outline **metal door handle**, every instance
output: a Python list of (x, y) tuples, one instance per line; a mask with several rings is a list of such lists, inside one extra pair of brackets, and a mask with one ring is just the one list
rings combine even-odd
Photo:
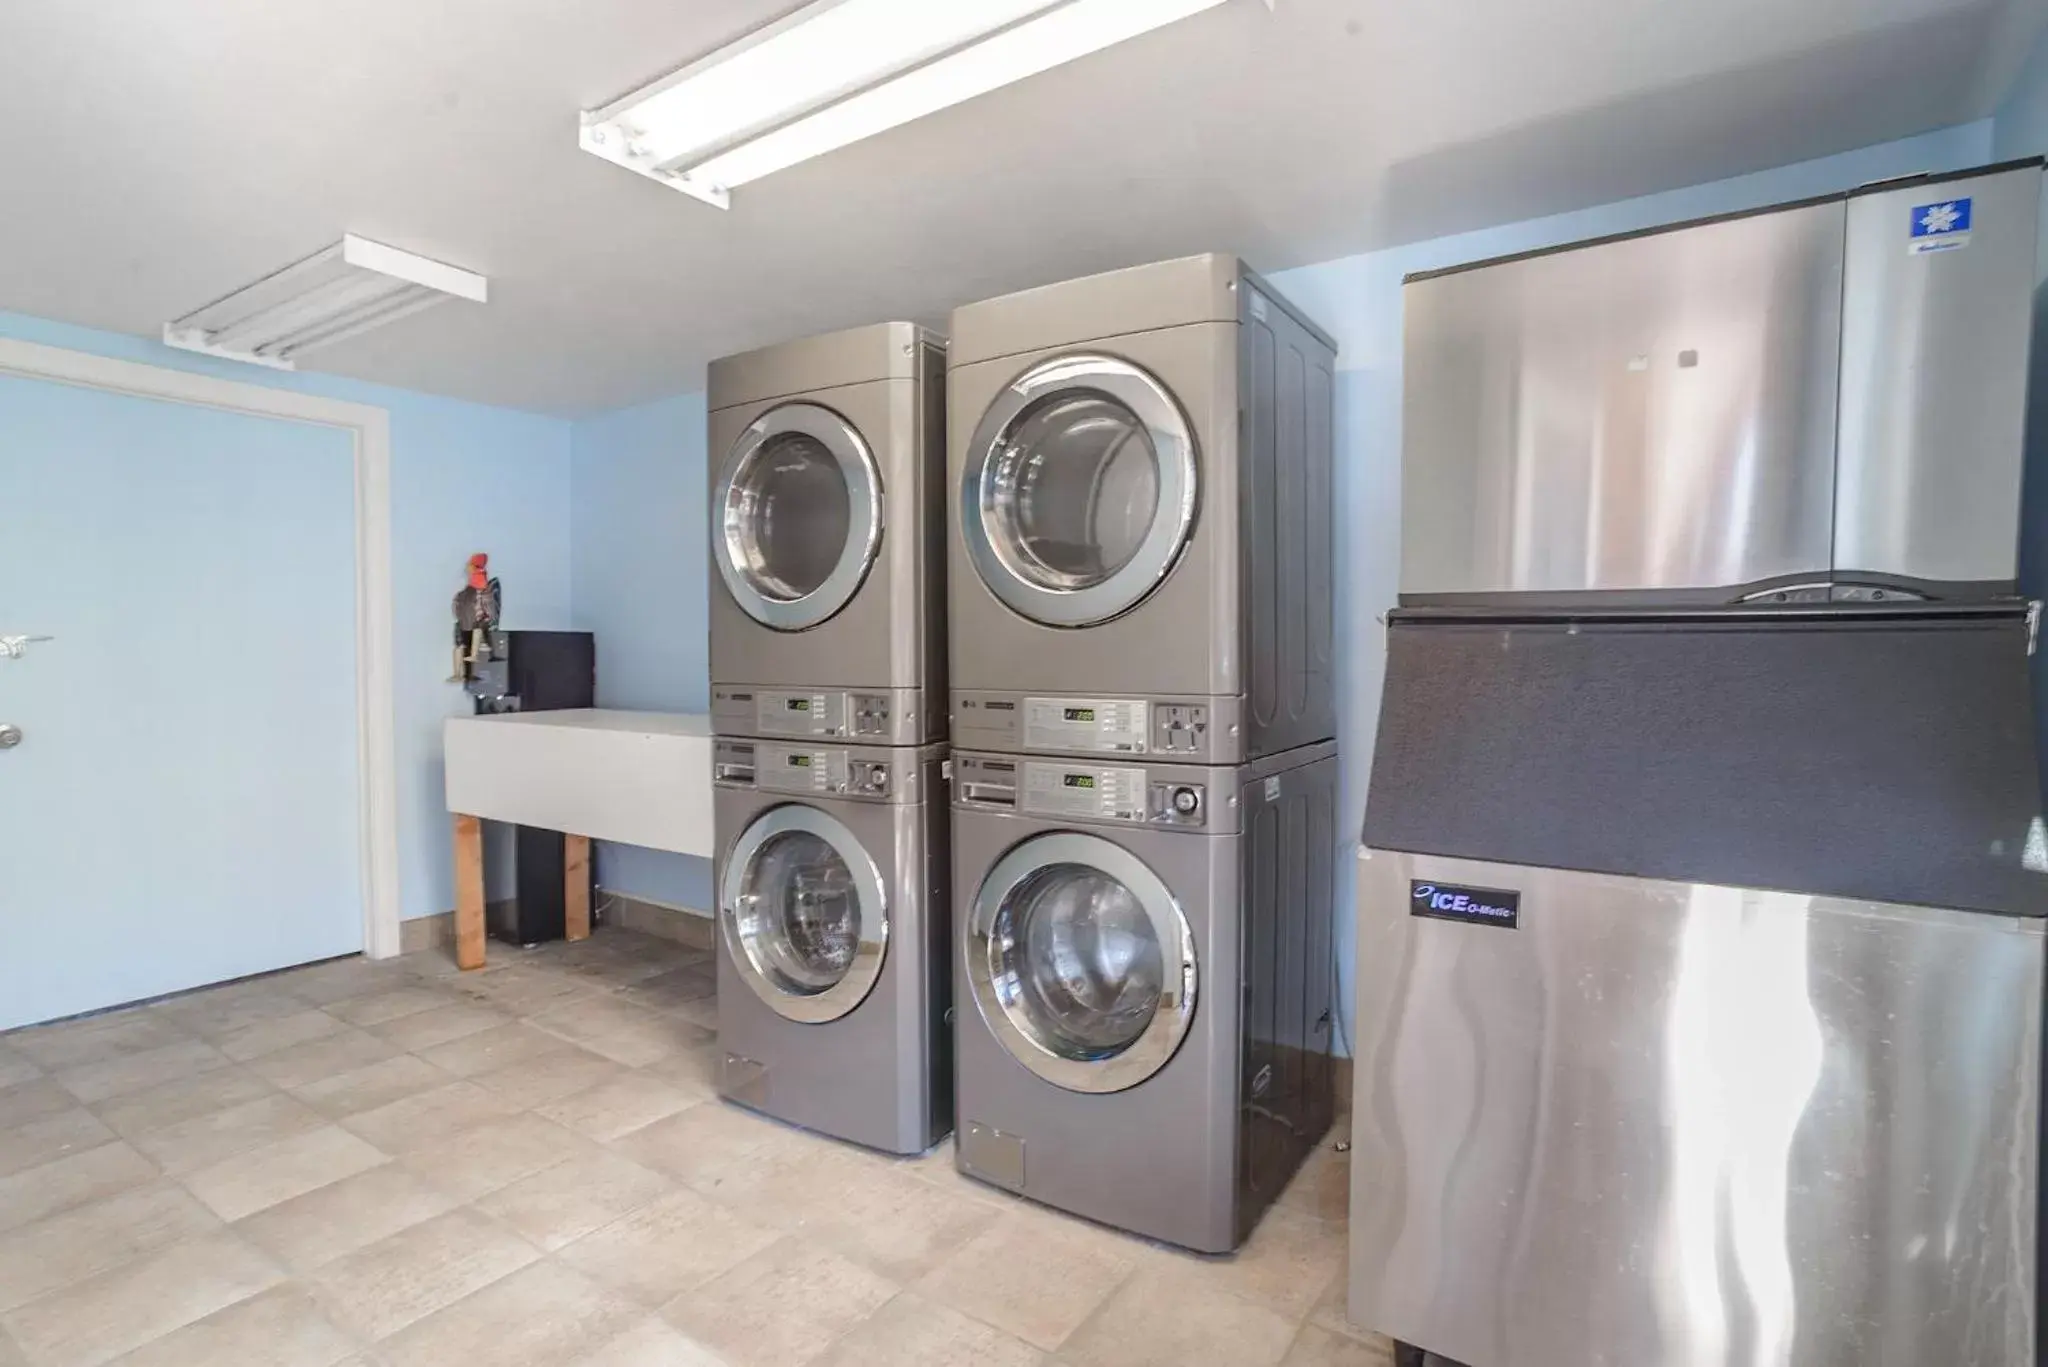
[(16, 747), (22, 742), (23, 736), (21, 728), (12, 724), (0, 724), (0, 750), (9, 750)]
[(21, 659), (25, 653), (28, 644), (48, 642), (55, 638), (48, 635), (0, 635), (0, 655), (10, 659)]

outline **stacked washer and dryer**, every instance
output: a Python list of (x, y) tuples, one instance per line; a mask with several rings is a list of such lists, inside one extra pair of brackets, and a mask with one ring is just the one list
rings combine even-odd
[(916, 326), (893, 322), (769, 348), (715, 362), (709, 370), (712, 555), (710, 658), (713, 688), (715, 868), (719, 914), (718, 992), (723, 1096), (774, 1117), (881, 1150), (918, 1154), (952, 1130), (945, 722), (944, 557), (944, 342)]
[(958, 1165), (964, 1173), (1067, 1211), (1196, 1250), (1234, 1249), (1330, 1125), (1333, 1113), (1335, 765), (1331, 506), (1334, 343), (1232, 257), (1200, 256), (1037, 289), (955, 311), (949, 357), (950, 622)]

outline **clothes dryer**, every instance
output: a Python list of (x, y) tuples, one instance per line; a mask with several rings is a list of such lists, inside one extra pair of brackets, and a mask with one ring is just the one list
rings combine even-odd
[(961, 748), (1046, 753), (1135, 755), (1176, 762), (1235, 764), (1333, 737), (1332, 574), (1333, 341), (1233, 257), (1209, 255), (1124, 270), (971, 305), (953, 314), (949, 378), (950, 621), (954, 743)]
[(920, 745), (945, 736), (944, 551), (944, 344), (936, 335), (907, 323), (887, 323), (775, 346), (714, 362), (708, 377), (712, 586), (709, 625), (714, 729), (722, 735), (832, 739), (880, 745)]

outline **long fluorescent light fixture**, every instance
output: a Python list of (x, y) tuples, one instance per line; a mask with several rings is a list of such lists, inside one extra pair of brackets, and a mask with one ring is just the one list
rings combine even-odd
[(452, 298), (487, 302), (487, 278), (349, 233), (340, 242), (165, 325), (162, 339), (169, 346), (290, 371), (300, 353), (356, 336)]
[(580, 144), (585, 150), (721, 208), (728, 208), (730, 189), (1224, 3), (1220, 0), (816, 0), (793, 13), (582, 118)]

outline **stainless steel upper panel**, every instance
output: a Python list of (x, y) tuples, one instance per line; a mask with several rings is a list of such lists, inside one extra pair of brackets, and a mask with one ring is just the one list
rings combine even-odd
[(1824, 577), (1829, 564), (1845, 207), (1832, 202), (1723, 221), (1417, 281), (1406, 287), (1402, 592), (1404, 596), (1690, 591), (1724, 601), (1740, 586), (1798, 576)]
[[(2044, 925), (1948, 911), (1377, 852), (1359, 865), (1359, 955), (1349, 1319), (1455, 1360), (1495, 1367), (2013, 1367), (2034, 1362)], [(1464, 924), (1410, 915), (1411, 879), (1521, 893), (1517, 928)]]
[(945, 340), (929, 330), (906, 321), (870, 325), (774, 345), (711, 362), (708, 373), (708, 407), (712, 410), (878, 380), (918, 378), (918, 344), (925, 343), (945, 347)]
[[(1849, 207), (1834, 560), (1838, 575), (2011, 588), (2017, 578), (2018, 530), (2041, 173), (2029, 167), (1858, 196)], [(1915, 219), (1931, 211), (1957, 227), (1913, 237)]]
[(952, 316), (949, 364), (957, 366), (1023, 353), (1203, 322), (1239, 322), (1256, 309), (1276, 308), (1292, 317), (1334, 353), (1337, 344), (1231, 254), (1206, 254), (1128, 268), (1024, 291), (955, 309)]

